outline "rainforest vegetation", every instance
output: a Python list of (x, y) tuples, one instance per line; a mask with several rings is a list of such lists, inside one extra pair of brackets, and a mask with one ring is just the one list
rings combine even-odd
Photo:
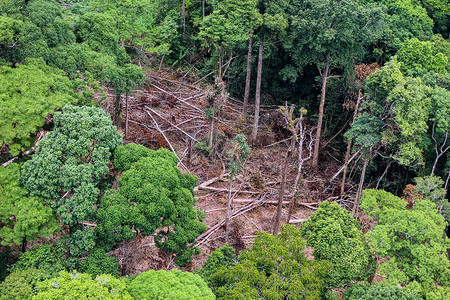
[(414, 299), (450, 300), (450, 242), (448, 238), (450, 167), (450, 4), (446, 0), (0, 0), (0, 288), (0, 299)]

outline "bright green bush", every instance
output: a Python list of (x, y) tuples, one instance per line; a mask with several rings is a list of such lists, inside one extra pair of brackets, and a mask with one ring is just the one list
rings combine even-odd
[(199, 275), (187, 272), (184, 272), (174, 269), (170, 271), (160, 270), (158, 271), (152, 270), (142, 273), (132, 280), (128, 289), (131, 295), (137, 300), (144, 299), (152, 299), (171, 300), (175, 299), (180, 300), (212, 300), (216, 298), (211, 290)]
[(376, 283), (376, 282), (371, 285), (364, 283), (358, 283), (351, 286), (344, 292), (344, 299), (349, 300), (360, 300), (364, 299), (377, 300), (418, 300), (422, 299), (418, 294), (406, 291), (397, 286), (383, 283)]
[(60, 228), (58, 221), (57, 221), (51, 208), (44, 206), (44, 202), (42, 198), (38, 197), (27, 197), (28, 191), (21, 186), (20, 180), (20, 166), (17, 164), (10, 164), (7, 168), (0, 167), (0, 221), (3, 225), (0, 229), (0, 239), (2, 245), (23, 245), (26, 249), (26, 242), (36, 240), (40, 237), (47, 237)]
[(52, 278), (39, 283), (38, 284), (38, 293), (31, 298), (34, 300), (46, 300), (50, 299), (54, 300), (77, 299), (114, 299), (129, 300), (133, 299), (126, 289), (128, 281), (117, 279), (109, 275), (102, 275), (98, 276), (94, 279), (88, 274), (76, 273), (78, 272), (70, 273), (62, 271), (58, 277)]
[(44, 280), (51, 278), (52, 274), (46, 270), (33, 268), (29, 268), (12, 272), (0, 285), (0, 300), (28, 300), (32, 298), (32, 296), (36, 294), (36, 287), (38, 283)]
[(116, 191), (109, 191), (101, 200), (97, 211), (98, 225), (96, 229), (98, 237), (107, 248), (122, 240), (134, 238), (135, 234), (133, 230), (139, 231), (143, 236), (153, 235), (159, 227), (164, 227), (155, 238), (156, 246), (162, 249), (167, 253), (176, 253), (176, 263), (180, 265), (190, 262), (192, 255), (200, 253), (197, 248), (190, 246), (200, 234), (206, 231), (206, 227), (201, 221), (204, 215), (194, 208), (196, 201), (193, 195), (193, 190), (197, 183), (197, 177), (190, 174), (183, 174), (177, 166), (177, 157), (167, 149), (151, 150), (148, 156), (140, 158), (137, 162), (133, 162), (136, 158), (133, 149), (140, 153), (145, 152), (144, 148), (135, 146), (130, 144), (120, 149), (116, 157), (120, 161), (119, 166), (130, 165), (129, 169), (123, 172), (121, 177), (118, 181), (120, 188)]
[(291, 225), (281, 226), (281, 234), (274, 236), (264, 232), (259, 232), (253, 246), (243, 251), (239, 258), (239, 263), (232, 267), (221, 267), (211, 277), (214, 292), (219, 299), (320, 299), (320, 295), (324, 292), (324, 277), (331, 268), (331, 264), (324, 261), (309, 260), (304, 256), (305, 243), (297, 229)]
[(336, 203), (325, 202), (320, 205), (318, 210), (302, 225), (301, 230), (302, 236), (306, 238), (308, 245), (314, 247), (314, 258), (320, 260), (326, 260), (333, 263), (333, 269), (327, 275), (326, 280), (328, 287), (340, 287), (345, 284), (355, 281), (365, 280), (375, 272), (375, 263), (364, 238), (358, 227), (358, 222), (343, 208)]
[(80, 271), (84, 273), (88, 273), (94, 277), (98, 276), (102, 274), (108, 274), (118, 278), (119, 272), (119, 267), (117, 259), (113, 257), (108, 256), (104, 250), (100, 248), (94, 248), (89, 254), (84, 261), (80, 262)]
[(14, 273), (14, 271), (22, 271), (31, 268), (36, 268), (47, 272), (53, 275), (57, 274), (64, 269), (64, 260), (63, 256), (65, 251), (66, 250), (59, 247), (56, 247), (52, 245), (42, 244), (43, 245), (36, 246), (26, 252), (21, 254), (18, 261), (12, 265), (11, 269)]

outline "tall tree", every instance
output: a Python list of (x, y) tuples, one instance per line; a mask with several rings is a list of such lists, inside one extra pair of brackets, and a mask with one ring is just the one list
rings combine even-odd
[[(225, 0), (212, 0), (213, 13), (205, 17), (201, 25), (199, 35), (203, 37), (208, 45), (213, 46), (217, 59), (217, 67), (216, 76), (221, 82), (233, 58), (232, 53), (234, 46), (238, 43), (249, 40), (249, 32), (258, 27), (261, 22), (261, 16), (256, 8), (257, 0), (245, 0), (241, 1)], [(227, 63), (223, 62), (226, 56), (230, 56)]]
[(23, 167), (21, 180), (31, 196), (37, 196), (42, 197), (46, 205), (54, 209), (58, 215), (61, 223), (70, 227), (70, 235), (68, 242), (71, 255), (81, 256), (94, 245), (94, 238), (92, 230), (89, 226), (82, 225), (86, 221), (93, 221), (95, 212), (94, 206), (98, 200), (102, 178), (109, 170), (108, 165), (113, 150), (122, 143), (122, 138), (113, 125), (110, 119), (101, 108), (65, 106), (62, 111), (54, 115), (54, 129), (39, 143), (39, 147), (32, 159), (26, 162)]
[(318, 118), (318, 125), (312, 163), (314, 167), (318, 167), (318, 162), (324, 112), (327, 83), (333, 68), (341, 68), (350, 67), (355, 59), (363, 55), (367, 44), (376, 40), (382, 32), (384, 14), (382, 8), (376, 5), (365, 4), (357, 0), (345, 1), (332, 0), (320, 1), (308, 0), (304, 1), (293, 0), (290, 9), (290, 30), (284, 42), (285, 47), (298, 69), (287, 67), (283, 72), (285, 77), (295, 80), (305, 65), (315, 64), (319, 70), (322, 81), (322, 85)]
[(259, 12), (262, 16), (263, 20), (261, 25), (257, 32), (259, 40), (258, 62), (257, 73), (255, 97), (255, 109), (252, 133), (252, 140), (255, 141), (257, 136), (259, 123), (260, 102), (261, 96), (262, 68), (263, 64), (264, 42), (274, 42), (278, 39), (282, 38), (285, 34), (288, 26), (288, 22), (286, 10), (289, 4), (290, 0), (261, 0), (258, 5)]
[(154, 235), (159, 228), (155, 238), (156, 246), (168, 253), (175, 254), (176, 263), (181, 266), (191, 261), (191, 256), (199, 253), (199, 249), (192, 245), (196, 238), (206, 230), (206, 226), (201, 222), (204, 215), (201, 211), (195, 209), (195, 201), (193, 190), (197, 183), (197, 177), (190, 174), (182, 174), (177, 165), (178, 159), (173, 153), (164, 148), (154, 151), (137, 144), (129, 144), (118, 147), (115, 155), (114, 164), (117, 169), (123, 171), (118, 183), (120, 188), (116, 191), (109, 190), (100, 201), (97, 213), (98, 225), (96, 230), (99, 241), (109, 251), (116, 243), (126, 239), (132, 239), (138, 233), (144, 236)]

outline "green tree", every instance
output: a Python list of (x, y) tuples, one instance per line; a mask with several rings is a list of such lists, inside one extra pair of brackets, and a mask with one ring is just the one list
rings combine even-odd
[(227, 244), (217, 249), (212, 253), (208, 257), (205, 263), (201, 269), (196, 273), (201, 276), (210, 287), (215, 285), (211, 278), (211, 277), (220, 267), (224, 267), (228, 268), (234, 266), (236, 262), (236, 258), (234, 252), (236, 251)]
[(96, 11), (102, 12), (115, 19), (115, 27), (117, 28), (120, 44), (129, 46), (146, 53), (155, 53), (158, 55), (165, 55), (170, 53), (173, 40), (178, 39), (179, 17), (172, 10), (168, 10), (167, 6), (171, 6), (156, 0), (140, 0), (131, 2), (126, 0), (116, 1), (109, 0), (105, 1), (101, 0), (89, 0), (89, 7)]
[(44, 270), (40, 269), (32, 268), (27, 269), (14, 271), (10, 275), (6, 277), (4, 281), (0, 283), (0, 300), (31, 300), (33, 295), (35, 295), (37, 291), (37, 286), (39, 282), (43, 281), (52, 277), (52, 274)]
[(417, 300), (422, 299), (418, 294), (406, 291), (397, 286), (384, 283), (379, 283), (375, 282), (371, 285), (364, 283), (359, 283), (351, 285), (344, 293), (344, 299), (353, 300), (363, 299), (380, 300), (386, 299), (387, 300)]
[[(200, 234), (206, 231), (206, 226), (202, 223), (203, 213), (194, 208), (196, 201), (192, 190), (197, 184), (197, 178), (190, 174), (182, 174), (177, 165), (178, 160), (174, 154), (165, 148), (154, 151), (138, 145), (129, 144), (118, 148), (114, 163), (122, 169), (126, 168), (118, 181), (120, 188), (116, 191), (109, 191), (101, 200), (97, 211), (98, 225), (96, 229), (100, 240), (109, 247), (124, 239), (132, 239), (135, 235), (133, 229), (144, 236), (152, 235), (160, 228), (155, 238), (156, 246), (168, 253), (174, 253), (176, 257), (176, 264), (183, 265), (192, 260), (191, 256), (198, 253), (198, 249), (191, 245)], [(140, 157), (133, 153), (134, 149), (145, 157)]]
[(282, 72), (285, 78), (294, 81), (306, 65), (314, 64), (319, 70), (322, 81), (321, 97), (318, 118), (318, 124), (312, 165), (317, 167), (325, 102), (327, 83), (333, 68), (346, 68), (353, 65), (354, 59), (360, 59), (365, 52), (365, 46), (377, 40), (383, 32), (383, 23), (385, 15), (381, 6), (356, 1), (338, 1), (334, 0), (320, 1), (309, 0), (305, 1), (293, 0), (289, 11), (290, 19), (290, 29), (285, 39), (284, 46), (286, 50), (291, 56), (295, 66), (288, 66)]
[(16, 164), (11, 164), (6, 168), (0, 167), (0, 221), (2, 224), (0, 227), (0, 237), (2, 245), (22, 245), (22, 252), (26, 250), (27, 242), (35, 240), (39, 237), (46, 237), (50, 236), (61, 227), (55, 218), (52, 209), (43, 205), (43, 199), (36, 197), (27, 197), (28, 192), (20, 185), (20, 167)]
[[(235, 1), (233, 0), (212, 0), (213, 13), (204, 18), (201, 25), (199, 35), (205, 39), (206, 43), (213, 46), (217, 57), (217, 69), (216, 76), (220, 83), (231, 62), (232, 57), (231, 53), (235, 45), (248, 40), (250, 31), (258, 27), (261, 22), (261, 16), (256, 8), (257, 0), (251, 0)], [(224, 57), (230, 54), (230, 59), (228, 63), (224, 63)]]
[(35, 155), (23, 165), (22, 174), (22, 182), (31, 195), (42, 197), (47, 205), (55, 210), (61, 223), (70, 227), (70, 236), (68, 245), (72, 254), (79, 256), (94, 246), (94, 235), (91, 227), (81, 224), (86, 221), (93, 221), (95, 213), (94, 206), (97, 202), (100, 191), (99, 186), (102, 178), (109, 170), (108, 165), (114, 149), (122, 143), (122, 137), (111, 123), (110, 119), (101, 108), (65, 106), (61, 112), (55, 113), (54, 118), (54, 130), (47, 135), (40, 143)]
[(446, 256), (447, 249), (450, 245), (444, 231), (447, 224), (442, 216), (438, 212), (434, 203), (424, 199), (417, 199), (415, 204), (410, 210), (406, 209), (406, 202), (399, 198), (387, 192), (375, 190), (365, 190), (361, 199), (361, 207), (365, 213), (368, 213), (370, 218), (378, 222), (376, 226), (366, 235), (369, 240), (369, 247), (380, 257), (384, 257), (388, 260), (379, 266), (379, 272), (386, 275), (388, 282), (406, 284), (414, 280), (421, 284), (426, 292), (435, 289), (436, 283), (445, 287), (450, 285), (450, 263)]
[(369, 276), (373, 275), (375, 271), (375, 263), (364, 238), (358, 227), (358, 222), (343, 208), (336, 203), (323, 202), (319, 205), (319, 209), (302, 225), (301, 230), (302, 236), (307, 239), (307, 245), (314, 247), (314, 258), (320, 260), (326, 260), (333, 263), (333, 269), (326, 275), (326, 283), (328, 288), (339, 288), (346, 284), (356, 281), (367, 280)]
[(429, 39), (433, 33), (433, 21), (427, 13), (426, 9), (422, 6), (426, 3), (431, 3), (432, 1), (395, 0), (394, 0), (368, 0), (365, 2), (374, 3), (379, 3), (386, 6), (389, 17), (386, 21), (387, 21), (388, 30), (384, 32), (382, 40), (384, 41), (385, 45), (377, 49), (382, 49), (389, 55), (391, 55), (398, 51), (404, 41), (412, 38)]
[(279, 235), (273, 236), (265, 232), (259, 232), (253, 246), (243, 251), (239, 257), (239, 263), (232, 267), (220, 267), (211, 278), (214, 285), (213, 289), (218, 299), (319, 299), (324, 287), (324, 278), (332, 265), (324, 261), (318, 261), (308, 260), (304, 254), (305, 244), (298, 230), (292, 225), (281, 226), (281, 231)]
[(30, 138), (45, 122), (44, 117), (67, 104), (75, 103), (79, 100), (73, 84), (60, 70), (47, 66), (42, 60), (29, 60), (15, 68), (4, 66), (0, 66), (0, 144), (5, 144), (9, 145), (11, 154), (16, 155), (23, 149), (32, 145), (32, 139)]
[[(264, 52), (264, 44), (265, 40), (273, 43), (277, 42), (285, 36), (289, 24), (287, 10), (290, 0), (261, 0), (257, 6), (262, 17), (262, 23), (256, 31), (259, 38), (258, 65), (257, 68), (256, 89), (255, 94), (255, 109), (252, 136), (253, 141), (255, 141), (257, 136), (259, 121), (260, 99), (261, 96), (262, 72)], [(251, 65), (247, 64), (247, 72), (249, 72), (249, 68)], [(267, 55), (267, 46), (266, 48), (266, 57)]]
[(90, 251), (89, 255), (80, 264), (80, 270), (81, 272), (90, 274), (92, 277), (96, 277), (102, 274), (106, 274), (111, 275), (118, 278), (119, 272), (119, 265), (117, 259), (108, 255), (103, 248), (95, 248)]
[(414, 191), (416, 194), (421, 195), (424, 199), (429, 200), (436, 204), (436, 206), (440, 214), (442, 214), (448, 223), (450, 220), (450, 205), (449, 201), (445, 197), (446, 191), (443, 187), (444, 182), (441, 178), (433, 175), (428, 176), (420, 177), (415, 178), (416, 185)]
[[(450, 63), (448, 56), (441, 52), (437, 52), (434, 46), (434, 43), (430, 41), (421, 41), (417, 38), (413, 38), (404, 42), (399, 50), (396, 55), (398, 60), (402, 65), (402, 71), (406, 73), (406, 70), (415, 68), (422, 69), (429, 71), (433, 71), (437, 73), (446, 73)], [(449, 43), (447, 41), (447, 46), (450, 47)]]
[(187, 272), (182, 272), (176, 269), (170, 271), (160, 270), (159, 271), (151, 270), (142, 273), (132, 280), (129, 286), (128, 290), (135, 299), (160, 299), (201, 300), (214, 300), (216, 298), (203, 279), (199, 275)]
[(37, 288), (38, 292), (35, 296), (32, 297), (33, 300), (46, 299), (53, 299), (57, 300), (70, 299), (118, 299), (129, 300), (133, 299), (127, 290), (127, 284), (126, 280), (117, 279), (109, 275), (102, 275), (98, 276), (94, 279), (88, 274), (76, 273), (78, 272), (70, 273), (63, 271), (61, 271), (58, 277), (52, 278), (39, 283)]
[(14, 263), (11, 267), (11, 272), (19, 271), (23, 271), (29, 269), (36, 269), (43, 270), (47, 272), (52, 276), (56, 276), (59, 272), (65, 270), (65, 265), (64, 259), (65, 249), (61, 248), (61, 247), (45, 244), (35, 246), (27, 252), (21, 254), (18, 261)]

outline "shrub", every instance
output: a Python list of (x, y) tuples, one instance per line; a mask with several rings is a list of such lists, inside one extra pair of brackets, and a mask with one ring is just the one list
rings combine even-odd
[(170, 271), (158, 270), (160, 271), (151, 270), (140, 274), (130, 283), (129, 288), (130, 294), (136, 299), (153, 299), (170, 300), (174, 299), (181, 300), (212, 300), (216, 298), (203, 279), (199, 275), (187, 272), (182, 272), (175, 269)]
[(80, 263), (80, 271), (84, 273), (88, 273), (94, 277), (98, 276), (102, 274), (108, 274), (118, 278), (119, 272), (119, 267), (117, 259), (113, 257), (108, 256), (105, 250), (100, 248), (94, 248), (89, 254), (85, 260)]

